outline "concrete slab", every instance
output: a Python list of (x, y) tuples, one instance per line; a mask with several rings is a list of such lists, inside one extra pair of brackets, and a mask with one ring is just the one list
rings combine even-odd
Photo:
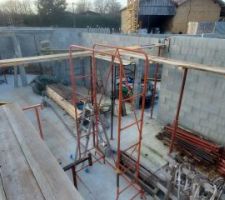
[[(62, 123), (57, 115), (53, 112), (51, 108), (45, 108), (41, 113), (44, 135), (45, 140), (49, 148), (58, 161), (62, 163), (62, 167), (74, 161), (70, 157), (70, 155), (75, 153), (76, 142), (75, 138)], [(112, 168), (106, 164), (95, 163), (93, 167), (89, 168), (89, 172), (82, 171), (78, 173), (78, 189), (83, 197), (86, 199), (94, 199), (103, 200), (107, 199), (111, 200), (115, 199), (116, 189), (116, 174)], [(167, 153), (167, 148), (160, 143), (155, 137), (161, 128), (160, 124), (154, 120), (149, 120), (149, 110), (146, 110), (145, 117), (145, 123), (143, 133), (142, 157), (141, 162), (148, 168), (154, 172), (165, 164), (165, 157)], [(28, 87), (16, 89), (11, 88), (9, 90), (0, 86), (0, 93), (2, 94), (0, 98), (1, 101), (16, 102), (22, 107), (31, 105), (41, 103), (42, 97), (33, 93), (31, 87)], [(122, 147), (125, 148), (129, 145), (134, 143), (137, 139), (137, 131), (136, 127), (133, 127), (124, 131), (122, 141)], [(74, 121), (59, 108), (58, 107), (61, 116), (72, 130), (75, 130)], [(131, 188), (122, 194), (120, 199), (123, 200), (129, 199), (136, 191), (135, 189)], [(32, 122), (37, 129), (37, 125), (35, 115), (32, 111), (26, 111), (26, 115)], [(123, 126), (134, 121), (134, 116), (130, 115), (123, 118)], [(117, 134), (117, 119), (115, 116), (114, 125), (114, 134)], [(122, 177), (121, 182), (122, 188), (126, 187), (127, 183)], [(116, 149), (117, 140), (115, 138), (112, 143), (113, 148)], [(71, 177), (70, 172), (66, 173)], [(108, 160), (112, 163), (112, 158)], [(152, 199), (149, 196), (148, 199)]]

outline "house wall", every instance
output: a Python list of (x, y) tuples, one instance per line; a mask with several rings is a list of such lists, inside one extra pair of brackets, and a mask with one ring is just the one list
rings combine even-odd
[(176, 14), (171, 20), (168, 24), (168, 27), (171, 32), (176, 33), (182, 32), (183, 33), (187, 33), (188, 22), (200, 22), (204, 21), (213, 22), (217, 21), (219, 19), (220, 15), (221, 8), (219, 4), (212, 0), (189, 0), (177, 7)]
[(123, 9), (121, 12), (121, 29), (122, 33), (128, 33), (129, 31), (128, 16), (128, 10), (127, 9)]
[(139, 4), (139, 15), (163, 15), (167, 16), (168, 15), (170, 16), (175, 14), (175, 6), (173, 2), (169, 0), (141, 0)]

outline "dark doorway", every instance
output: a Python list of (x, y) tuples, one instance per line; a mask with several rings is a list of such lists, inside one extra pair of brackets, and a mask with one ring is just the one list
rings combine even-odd
[(163, 33), (167, 31), (168, 23), (172, 17), (172, 16), (154, 15), (143, 15), (139, 16), (140, 25), (142, 29), (147, 29), (148, 33)]

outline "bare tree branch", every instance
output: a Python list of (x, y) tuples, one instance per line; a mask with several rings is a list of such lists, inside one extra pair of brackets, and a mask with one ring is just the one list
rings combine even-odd
[(95, 0), (94, 3), (94, 7), (95, 11), (101, 14), (110, 14), (112, 15), (119, 14), (120, 8), (121, 10), (121, 5), (118, 0)]
[(81, 13), (85, 12), (92, 9), (90, 8), (92, 7), (90, 1), (88, 0), (79, 0), (77, 4), (76, 5), (76, 11), (77, 13)]

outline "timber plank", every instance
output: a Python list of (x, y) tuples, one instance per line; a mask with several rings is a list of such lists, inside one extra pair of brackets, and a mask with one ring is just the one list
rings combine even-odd
[[(47, 62), (60, 60), (64, 60), (69, 59), (69, 54), (67, 53), (63, 53), (61, 54), (56, 54), (48, 55), (36, 56), (30, 57), (16, 58), (1, 60), (0, 61), (0, 67), (6, 67), (22, 65), (32, 64), (36, 63)], [(91, 56), (91, 52), (89, 51), (84, 51), (80, 52), (76, 52), (72, 53), (73, 58), (79, 58)]]
[(31, 169), (26, 160), (14, 134), (10, 126), (10, 122), (8, 120), (5, 116), (5, 113), (3, 109), (0, 109), (0, 153), (1, 177), (4, 190), (8, 199), (17, 200), (26, 200), (30, 199), (35, 200), (40, 200), (45, 199), (34, 177)]
[[(0, 68), (7, 67), (22, 65), (28, 66), (28, 64), (33, 64), (38, 63), (55, 61), (64, 60), (68, 60), (69, 58), (69, 53), (62, 53), (60, 54), (55, 54), (38, 56), (26, 57), (19, 58), (15, 58), (0, 60)], [(79, 58), (88, 57), (92, 55), (91, 51), (82, 51), (80, 52), (76, 52), (72, 53), (72, 57), (75, 58)], [(106, 55), (96, 55), (96, 58), (99, 59), (111, 62), (111, 57)], [(123, 64), (125, 65), (129, 65), (131, 61), (123, 59)], [(120, 63), (118, 59), (115, 59), (115, 63), (119, 64)]]
[[(149, 63), (156, 63), (167, 64), (171, 66), (169, 67), (179, 67), (196, 70), (201, 71), (203, 71), (218, 74), (225, 75), (225, 69), (221, 67), (212, 66), (195, 63), (179, 60), (172, 59), (163, 57), (148, 55)], [(121, 55), (128, 57), (134, 57), (143, 60), (145, 59), (144, 55), (136, 53), (130, 52), (129, 53), (127, 52), (121, 51)]]
[[(58, 164), (56, 160), (50, 152), (46, 145), (40, 138), (37, 132), (31, 124), (25, 117), (24, 113), (22, 111), (17, 105), (12, 104), (8, 104), (1, 107), (3, 111), (4, 115), (10, 123), (10, 127), (18, 143), (26, 161), (30, 167), (37, 183), (45, 199), (50, 200), (73, 199), (80, 200), (82, 199), (78, 192), (75, 189), (73, 185)], [(26, 198), (29, 199), (34, 199), (32, 198)], [(18, 181), (16, 185), (18, 185)], [(16, 170), (16, 168), (13, 169)]]
[[(149, 54), (147, 56), (149, 60), (149, 63), (157, 63), (166, 64), (177, 67), (181, 67), (191, 69), (202, 71), (219, 74), (224, 75), (225, 75), (225, 69), (221, 67), (212, 66), (189, 62), (167, 58), (157, 56), (153, 56)], [(50, 61), (65, 60), (69, 58), (69, 54), (67, 53), (64, 53), (60, 54), (55, 54), (42, 56), (38, 56), (19, 58), (0, 60), (0, 68), (13, 66), (30, 64), (37, 63), (46, 62)], [(126, 57), (132, 57), (137, 58), (142, 60), (146, 58), (141, 54), (136, 53), (132, 52), (127, 53), (129, 52), (122, 50), (120, 50), (120, 54)], [(78, 58), (87, 57), (92, 55), (92, 51), (84, 51), (80, 52), (75, 52), (72, 54), (73, 58)], [(111, 61), (111, 56), (109, 55), (103, 55), (103, 53), (94, 53), (96, 54), (96, 58), (108, 61)], [(130, 64), (129, 60), (123, 58), (123, 64), (126, 65)], [(126, 47), (124, 48), (129, 48), (135, 50), (141, 49), (141, 47), (137, 48), (137, 47), (132, 48), (130, 47)], [(120, 63), (118, 59), (117, 60), (116, 58), (115, 63)]]
[[(75, 119), (75, 109), (73, 105), (60, 93), (58, 93), (55, 89), (50, 86), (47, 86), (46, 88), (46, 92), (49, 98), (50, 98), (55, 102), (63, 109), (73, 118)], [(77, 110), (78, 112), (78, 118), (81, 115), (82, 111)]]
[[(73, 118), (75, 119), (75, 109), (73, 105), (71, 103), (71, 95), (72, 91), (67, 87), (60, 84), (51, 84), (53, 85), (49, 85), (46, 87), (46, 91), (49, 98), (50, 98), (58, 105), (67, 113)], [(100, 106), (109, 105), (111, 105), (111, 99), (103, 94), (103, 98), (102, 95), (98, 93), (97, 96), (97, 101), (99, 102), (102, 97), (102, 100)], [(83, 97), (88, 96), (88, 89), (84, 87), (77, 87), (76, 90), (76, 94), (79, 99)], [(126, 102), (125, 101), (126, 110), (128, 115), (132, 113), (132, 106), (130, 103)], [(117, 117), (118, 115), (118, 107), (119, 103), (117, 98), (115, 101), (115, 109), (114, 113)], [(82, 111), (78, 109), (78, 119), (82, 113)]]

